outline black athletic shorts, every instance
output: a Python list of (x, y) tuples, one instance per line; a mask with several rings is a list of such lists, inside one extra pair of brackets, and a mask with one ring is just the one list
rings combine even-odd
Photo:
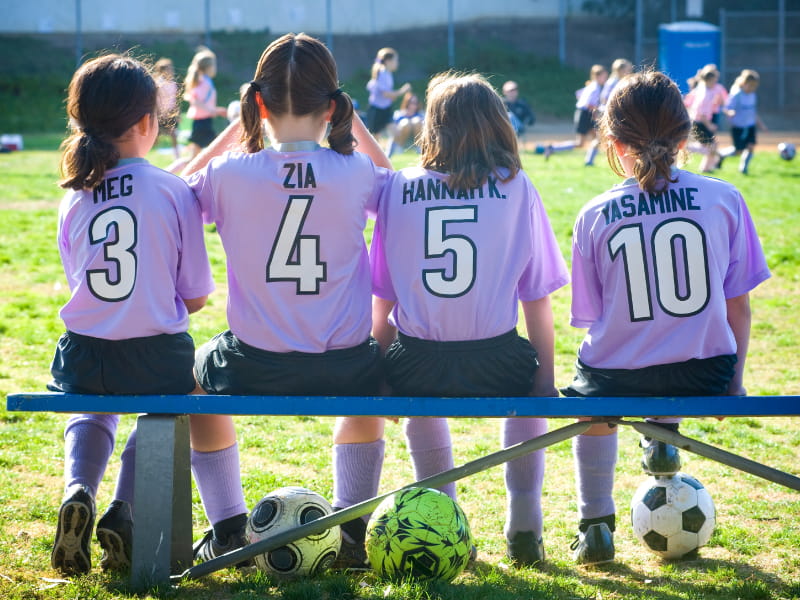
[(704, 359), (692, 359), (682, 362), (651, 366), (638, 369), (599, 369), (590, 367), (578, 360), (576, 364), (576, 373), (572, 383), (560, 391), (567, 397), (596, 396), (683, 396), (724, 395), (735, 372), (736, 355), (721, 355)]
[(695, 139), (702, 145), (709, 145), (715, 142), (715, 133), (708, 128), (704, 123), (696, 121), (693, 124), (693, 128), (692, 132)]
[(187, 394), (194, 390), (195, 383), (192, 373), (192, 366), (194, 362), (194, 342), (188, 333), (167, 334), (119, 340), (109, 340), (86, 336), (68, 331), (59, 340), (51, 367), (51, 373), (54, 379), (47, 387), (53, 391), (96, 394)]
[(206, 119), (199, 119), (193, 120), (189, 141), (203, 148), (207, 146), (215, 139), (217, 135), (213, 127), (213, 118), (208, 118)]
[(381, 132), (393, 119), (393, 110), (391, 106), (384, 109), (370, 105), (367, 112), (367, 117), (366, 124), (369, 132), (375, 135)]
[(596, 128), (596, 124), (593, 118), (593, 111), (586, 109), (577, 109), (574, 114), (574, 122), (576, 134), (584, 135)]
[(239, 339), (228, 330), (219, 334), (198, 349), (195, 361), (195, 376), (202, 389), (211, 394), (263, 395), (375, 395), (379, 393), (382, 374), (379, 345), (371, 338), (352, 348), (330, 350), (323, 353), (273, 352), (250, 346)]
[(387, 349), (384, 362), (387, 381), (394, 395), (400, 396), (461, 397), (472, 397), (527, 396), (531, 391), (538, 366), (537, 353), (528, 340), (519, 336), (514, 329), (499, 336), (482, 340), (441, 342), (418, 339), (398, 332), (398, 337)]
[(756, 127), (754, 124), (753, 126), (741, 128), (742, 127), (731, 127), (731, 134), (734, 146), (737, 151), (744, 151), (748, 146), (757, 144), (756, 137)]

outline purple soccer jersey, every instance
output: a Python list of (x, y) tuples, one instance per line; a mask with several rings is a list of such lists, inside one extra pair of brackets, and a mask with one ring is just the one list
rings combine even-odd
[(650, 194), (641, 191), (634, 179), (627, 180), (589, 202), (577, 217), (573, 235), (572, 290), (572, 326), (589, 329), (578, 351), (581, 361), (593, 368), (632, 369), (736, 353), (735, 337), (727, 321), (726, 300), (745, 294), (770, 276), (755, 228), (743, 198), (735, 187), (723, 181), (676, 169), (677, 180), (662, 193)]
[(374, 295), (397, 302), (389, 319), (402, 333), (418, 338), (439, 341), (477, 340), (497, 336), (515, 328), (518, 318), (518, 300), (527, 301), (540, 299), (566, 284), (570, 278), (539, 195), (523, 171), (505, 184), (492, 175), (482, 186), (468, 190), (450, 190), (445, 175), (417, 167), (395, 172), (381, 199), (371, 250)]
[(182, 179), (151, 165), (145, 159), (127, 159), (108, 171), (100, 185), (93, 190), (68, 191), (59, 207), (58, 244), (66, 276), (72, 293), (60, 314), (68, 330), (87, 336), (114, 340), (188, 331), (189, 318), (183, 300), (207, 296), (214, 288), (203, 237), (204, 233), (199, 206), (190, 189)]
[(227, 256), (229, 329), (240, 339), (251, 346), (270, 351), (316, 353), (358, 345), (368, 338), (371, 328), (371, 290), (368, 256), (363, 233), (368, 215), (374, 216), (379, 197), (389, 171), (375, 166), (366, 155), (356, 152), (348, 157), (306, 141), (253, 153), (227, 153), (212, 160), (206, 168), (188, 178), (199, 199), (205, 223), (215, 223)]

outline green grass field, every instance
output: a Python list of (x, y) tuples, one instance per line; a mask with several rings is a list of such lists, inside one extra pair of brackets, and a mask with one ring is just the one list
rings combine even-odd
[[(395, 598), (489, 599), (544, 598), (567, 600), (595, 598), (720, 599), (800, 599), (800, 494), (684, 452), (685, 471), (702, 480), (715, 499), (718, 515), (717, 531), (695, 561), (665, 562), (648, 553), (635, 539), (627, 517), (631, 495), (642, 480), (636, 434), (622, 428), (615, 494), (618, 514), (617, 562), (604, 568), (577, 567), (571, 561), (569, 547), (577, 522), (570, 443), (563, 442), (548, 449), (544, 498), (547, 563), (543, 570), (515, 569), (504, 564), (504, 492), (501, 469), (495, 468), (458, 482), (460, 501), (470, 520), (480, 553), (477, 565), (450, 584), (389, 584), (369, 574), (353, 575), (330, 574), (313, 580), (280, 583), (262, 575), (227, 571), (146, 597), (204, 600), (234, 598), (336, 599)], [(0, 155), (0, 399), (13, 392), (42, 390), (48, 379), (49, 360), (63, 327), (57, 312), (68, 296), (55, 242), (57, 204), (62, 192), (57, 187), (58, 135), (29, 135), (23, 152)], [(0, 408), (0, 595), (5, 599), (132, 598), (124, 578), (95, 572), (67, 582), (49, 568), (49, 555), (63, 483), (63, 415), (10, 413)], [(796, 308), (800, 293), (800, 213), (797, 209), (798, 161), (784, 163), (773, 152), (756, 155), (748, 178), (737, 174), (734, 164), (726, 164), (719, 176), (736, 184), (748, 200), (774, 276), (752, 294), (753, 330), (745, 381), (749, 394), (800, 394), (800, 369), (797, 358), (800, 319)], [(331, 497), (330, 445), (332, 418), (239, 418), (237, 422), (246, 499), (251, 507), (266, 492), (283, 485), (303, 485)], [(688, 419), (681, 429), (688, 435), (789, 472), (800, 474), (800, 430), (797, 419), (781, 418)], [(617, 180), (600, 158), (593, 169), (583, 168), (581, 155), (557, 154), (546, 163), (540, 155), (523, 154), (524, 166), (541, 193), (563, 251), (568, 256), (572, 221), (582, 204)], [(191, 334), (200, 343), (225, 327), (224, 257), (216, 234), (208, 232), (207, 239), (218, 288), (206, 308), (192, 318)], [(500, 438), (496, 420), (464, 419), (452, 421), (457, 465), (497, 449)], [(553, 296), (557, 339), (557, 382), (562, 385), (570, 380), (577, 345), (583, 333), (568, 327), (569, 287)], [(381, 490), (393, 489), (414, 480), (399, 425), (387, 424), (387, 452)], [(102, 485), (97, 503), (101, 512), (110, 500), (118, 467), (118, 447)], [(207, 524), (196, 493), (194, 511), (196, 537)], [(119, 431), (122, 440), (133, 425), (133, 417), (123, 417)], [(151, 161), (163, 166), (170, 161), (169, 154), (154, 152)], [(397, 167), (413, 163), (417, 156), (405, 153), (395, 161)], [(99, 562), (99, 548), (94, 544), (94, 563)], [(552, 428), (567, 423), (556, 419)]]

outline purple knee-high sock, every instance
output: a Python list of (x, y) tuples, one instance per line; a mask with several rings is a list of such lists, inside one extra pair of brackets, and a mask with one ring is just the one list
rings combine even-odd
[[(441, 473), (454, 467), (450, 429), (446, 418), (411, 417), (405, 420), (404, 431), (408, 446), (409, 453), (413, 464), (416, 481)], [(455, 482), (441, 485), (438, 489), (456, 500), (456, 491)]]
[[(531, 453), (507, 462), (504, 466), (504, 474), (507, 497), (507, 511), (504, 532), (508, 540), (517, 532), (530, 531), (540, 538), (543, 530), (543, 518), (541, 500), (545, 463), (544, 450), (538, 450)], [(502, 434), (502, 444), (505, 448), (544, 434), (547, 430), (547, 423), (545, 419), (537, 418), (510, 418), (503, 421)]]
[(121, 465), (117, 481), (114, 499), (123, 501), (133, 505), (134, 495), (135, 460), (136, 454), (136, 430), (134, 427), (129, 436), (125, 447), (121, 454)]
[[(345, 508), (376, 496), (378, 491), (384, 456), (384, 449), (385, 443), (383, 438), (372, 442), (340, 444), (334, 444), (332, 461), (334, 474), (333, 487), (333, 500), (332, 505), (336, 508)], [(368, 520), (369, 516), (365, 514), (364, 521)]]
[(615, 514), (615, 506), (613, 498), (614, 474), (617, 457), (617, 431), (615, 427), (611, 435), (600, 436), (578, 435), (573, 440), (573, 452), (576, 469), (576, 481), (579, 517), (583, 519), (592, 519)]
[(71, 416), (65, 427), (64, 440), (65, 450), (64, 478), (66, 487), (76, 484), (82, 484), (89, 487), (93, 496), (96, 496), (99, 485), (102, 479), (114, 447), (115, 437), (119, 416), (110, 414), (82, 414)]
[(196, 485), (208, 520), (213, 526), (226, 519), (248, 513), (244, 499), (241, 478), (239, 461), (238, 444), (234, 442), (233, 446), (217, 451), (207, 452), (191, 451), (191, 463)]

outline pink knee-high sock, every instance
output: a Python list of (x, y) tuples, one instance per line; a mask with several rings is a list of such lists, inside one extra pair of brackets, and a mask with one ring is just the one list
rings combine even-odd
[[(414, 470), (416, 480), (420, 480), (453, 468), (454, 466), (449, 425), (446, 418), (430, 417), (413, 417), (405, 420), (404, 425), (404, 431)], [(455, 482), (451, 482), (437, 488), (455, 500), (456, 496)]]
[(335, 444), (333, 448), (333, 467), (334, 471), (333, 492), (333, 507), (338, 508), (345, 508), (371, 498), (377, 495), (384, 456), (384, 440), (380, 439), (372, 442), (344, 444)]
[[(538, 450), (505, 463), (504, 474), (507, 497), (507, 513), (504, 529), (505, 535), (509, 540), (516, 532), (531, 531), (538, 537), (542, 536), (543, 518), (541, 500), (545, 463), (544, 450)], [(510, 418), (503, 421), (502, 432), (502, 444), (505, 448), (544, 434), (547, 430), (547, 423), (545, 419), (537, 418)]]

